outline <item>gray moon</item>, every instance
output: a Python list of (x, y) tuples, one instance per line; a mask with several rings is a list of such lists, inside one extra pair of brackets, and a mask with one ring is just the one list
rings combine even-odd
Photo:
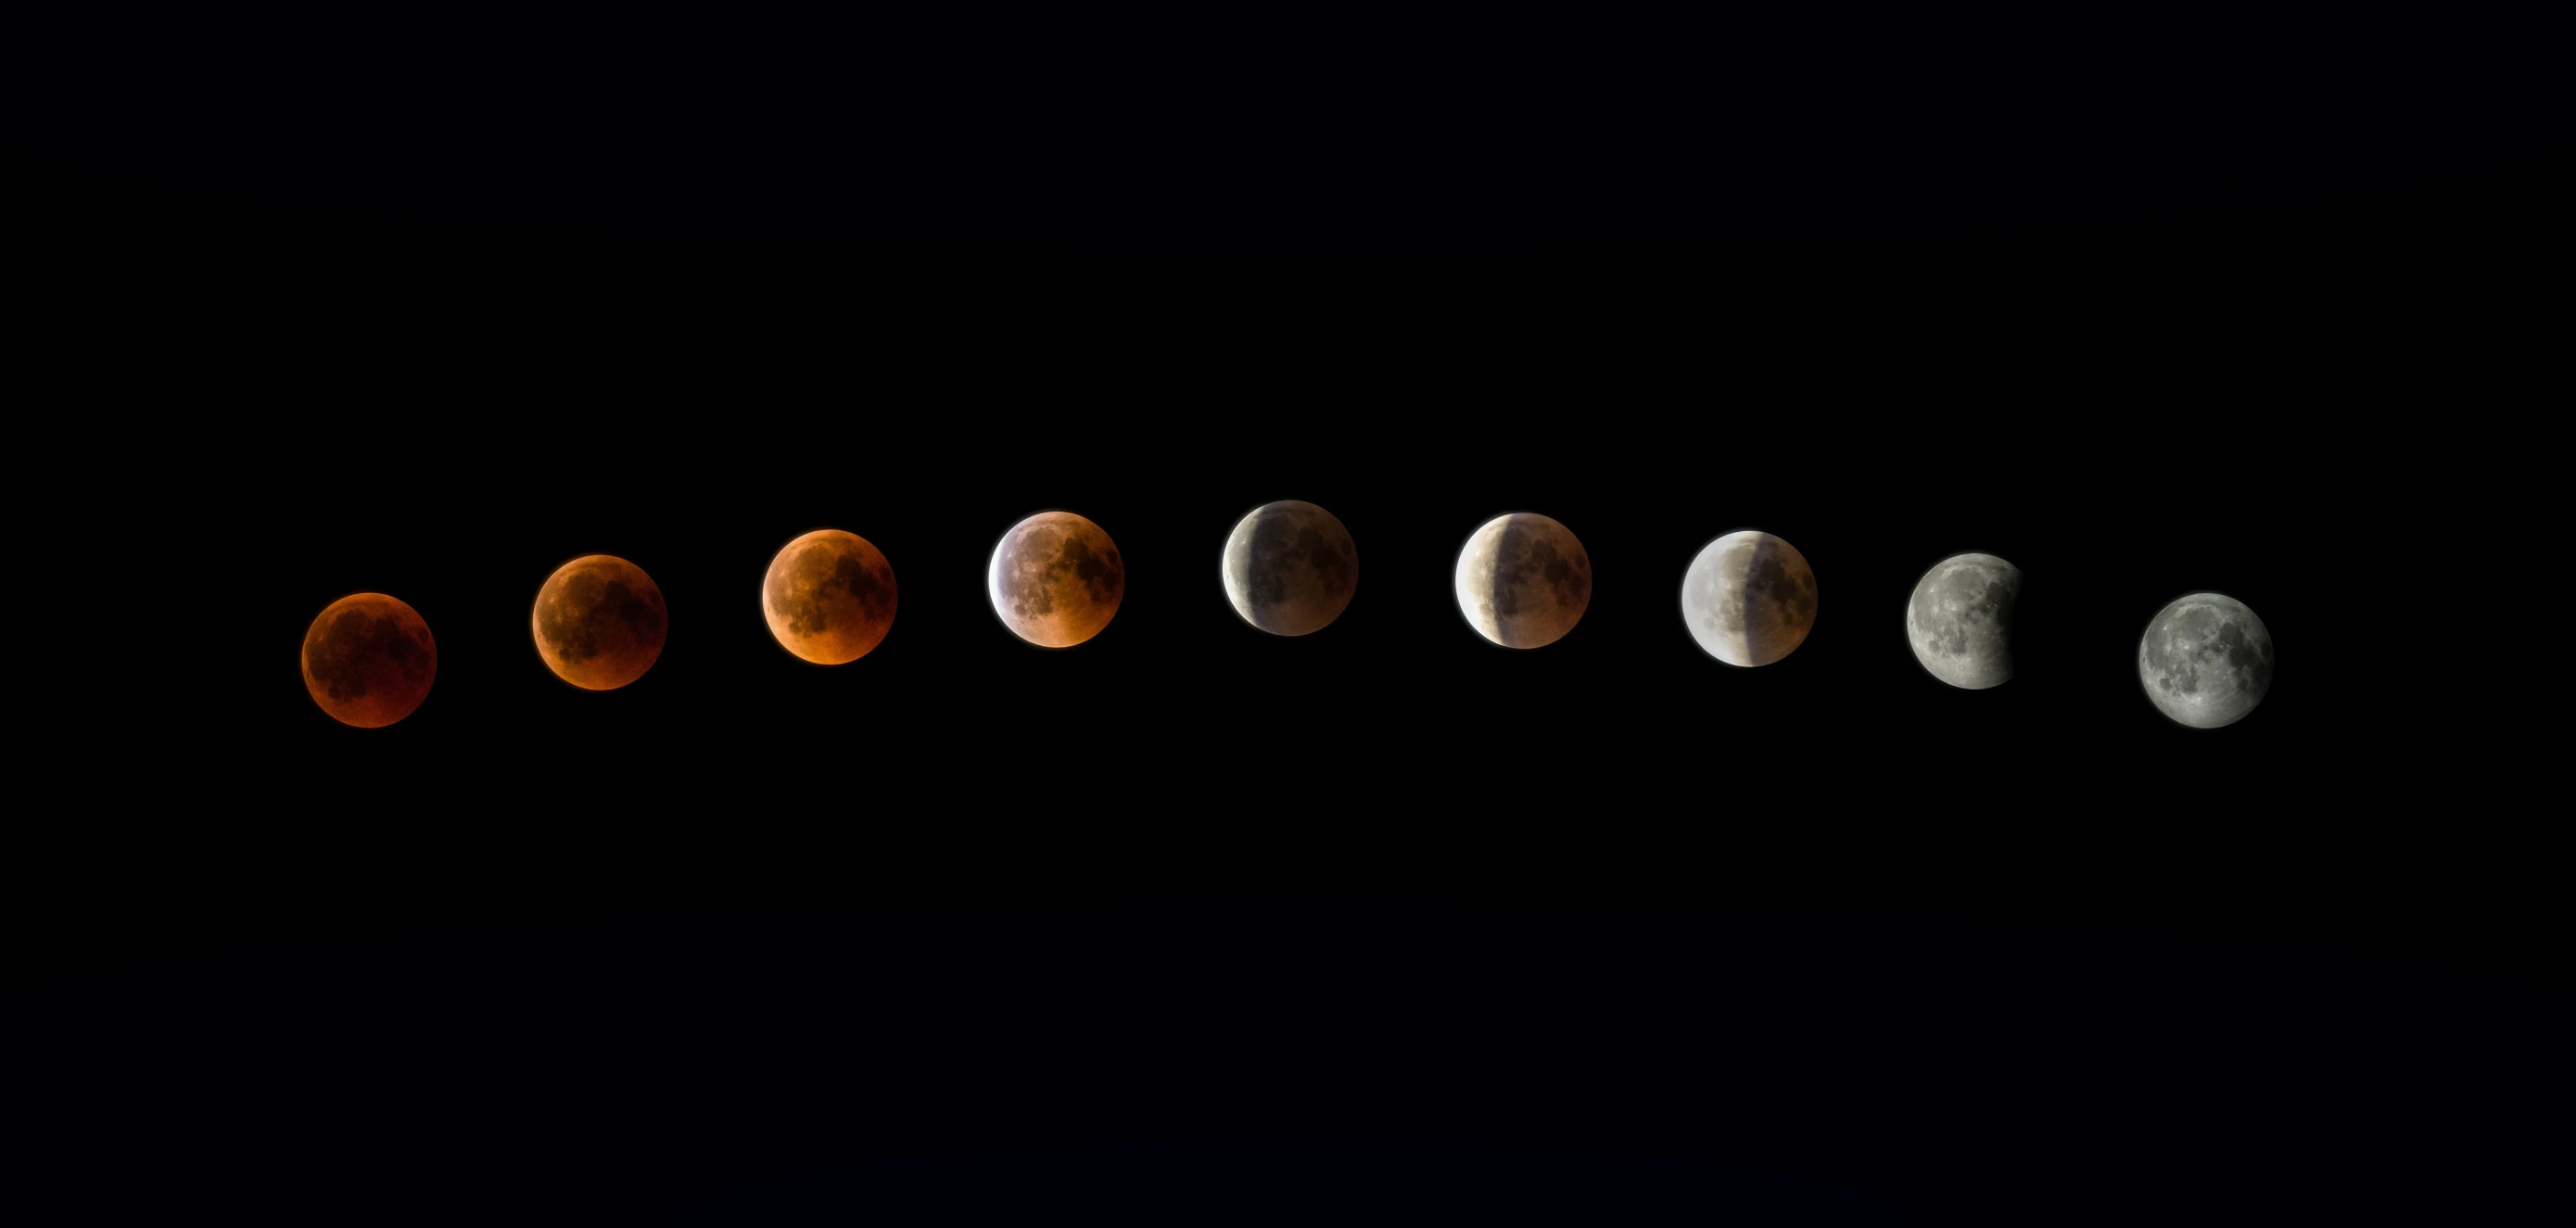
[(1123, 600), (1125, 570), (1122, 556), (1107, 533), (1082, 515), (1052, 510), (1033, 515), (1012, 526), (997, 545), (988, 567), (988, 591), (996, 613), (1010, 630), (1031, 643), (1050, 648), (1071, 647), (1089, 640), (1107, 626)]
[(1740, 666), (1762, 666), (1781, 660), (1802, 644), (1812, 629), (1817, 610), (1817, 581), (1805, 558), (1785, 540), (1761, 531), (1747, 530), (1722, 535), (1704, 547), (1687, 569), (1682, 585), (1681, 606), (1686, 623), (1700, 647), (1723, 662)]
[(1285, 636), (1307, 635), (1330, 624), (1346, 609), (1356, 590), (1356, 549), (1351, 535), (1331, 512), (1311, 503), (1292, 500), (1267, 503), (1243, 517), (1232, 531), (1222, 555), (1222, 582), (1236, 613), (1257, 629)]
[(2263, 622), (2244, 603), (2222, 594), (2200, 593), (2182, 597), (2163, 608), (2149, 624), (2139, 645), (2138, 666), (2142, 686), (2158, 710), (2176, 722), (2194, 728), (2218, 728), (2241, 720), (2259, 704), (2270, 687), (2274, 670), (2274, 644)]
[(1915, 655), (1928, 672), (1945, 683), (1965, 689), (1986, 689), (2011, 680), (2014, 670), (2011, 630), (2015, 606), (2023, 581), (2022, 571), (2007, 561), (1989, 554), (1967, 553), (1944, 559), (1925, 573), (1914, 590), (1906, 613), (1906, 630)]
[(1593, 574), (1588, 554), (1567, 527), (1544, 515), (1514, 512), (1488, 521), (1472, 535), (1458, 558), (1454, 580), (1461, 611), (1477, 632), (1496, 644), (1513, 648), (1537, 648), (1556, 641), (1571, 631), (1588, 607)]

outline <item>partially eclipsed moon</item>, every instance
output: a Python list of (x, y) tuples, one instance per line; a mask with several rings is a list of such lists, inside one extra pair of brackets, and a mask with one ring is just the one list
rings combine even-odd
[(1053, 511), (1030, 516), (1012, 527), (997, 545), (988, 567), (988, 591), (996, 613), (1010, 630), (1029, 642), (1046, 647), (1070, 647), (1096, 636), (1114, 616), (1124, 595), (1124, 559), (1108, 535), (1092, 521), (1073, 513)]
[(348, 725), (364, 728), (382, 727), (400, 721), (419, 707), (433, 685), (437, 664), (437, 649), (425, 621), (407, 603), (380, 593), (359, 593), (336, 600), (313, 621), (302, 644), (301, 665), (308, 692), (325, 713)]
[(1906, 618), (1907, 636), (1919, 661), (1937, 678), (1958, 688), (1981, 689), (1997, 686), (2013, 677), (2012, 621), (2023, 578), (2021, 571), (2006, 560), (1988, 554), (1970, 553), (1946, 558), (1926, 572), (1910, 597)]
[(2216, 728), (2236, 722), (2249, 714), (2268, 692), (2274, 669), (2274, 648), (2266, 626), (2244, 603), (2222, 594), (2200, 593), (2177, 599), (2154, 616), (2141, 640), (2138, 657), (2139, 676), (2151, 702), (2170, 719), (2193, 728)]
[(1781, 660), (1801, 645), (1812, 629), (1818, 605), (1815, 576), (1803, 556), (1785, 540), (1764, 532), (1747, 530), (1726, 534), (1708, 544), (1694, 559), (1684, 577), (1680, 601), (1687, 626), (1702, 648), (1720, 660), (1737, 666), (1762, 666)]
[(1469, 623), (1488, 640), (1505, 647), (1534, 648), (1553, 643), (1571, 631), (1588, 607), (1593, 575), (1588, 554), (1567, 527), (1549, 517), (1532, 513), (1514, 513), (1492, 519), (1474, 532), (1458, 558), (1454, 578), (1457, 600)]
[(654, 664), (665, 643), (667, 620), (663, 594), (645, 572), (630, 562), (613, 556), (592, 554), (567, 563), (552, 574), (541, 589), (532, 612), (532, 630), (538, 652), (549, 668), (565, 681), (587, 690), (612, 690), (636, 681)]
[(859, 659), (878, 645), (889, 631), (898, 606), (894, 572), (882, 553), (865, 539), (845, 531), (824, 528), (795, 538), (775, 556), (763, 582), (763, 607), (770, 630), (781, 645), (801, 659), (834, 666)]
[(1247, 514), (1233, 529), (1222, 556), (1222, 582), (1236, 613), (1255, 628), (1285, 636), (1307, 635), (1331, 623), (1346, 609), (1356, 590), (1356, 550), (1350, 534), (1332, 513), (1314, 504), (1294, 500), (1269, 503)]

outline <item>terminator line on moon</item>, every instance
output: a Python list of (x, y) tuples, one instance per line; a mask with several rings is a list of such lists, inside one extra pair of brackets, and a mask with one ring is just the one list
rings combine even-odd
[(897, 588), (891, 565), (874, 545), (858, 535), (837, 529), (818, 529), (795, 538), (776, 554), (763, 580), (762, 608), (773, 637), (793, 655), (816, 664), (837, 665), (856, 660), (876, 648), (889, 631), (897, 610)]
[(2252, 610), (2234, 598), (2217, 593), (2198, 593), (2179, 598), (2165, 606), (2150, 622), (2139, 644), (2138, 665), (2141, 682), (2150, 700), (2167, 717), (2192, 728), (2218, 728), (2245, 718), (2266, 696), (2274, 672), (2274, 649), (2268, 630)]
[(589, 555), (564, 564), (543, 584), (531, 614), (532, 633), (539, 655), (553, 672), (572, 685), (592, 691), (612, 690), (631, 684), (651, 668), (665, 645), (667, 616), (662, 592), (642, 569), (624, 559), (608, 555)]
[(437, 649), (426, 622), (408, 603), (381, 593), (357, 593), (332, 602), (312, 623), (302, 644), (301, 667), (308, 692), (325, 713), (346, 725), (376, 729), (398, 722), (416, 710), (429, 693), (437, 671)]
[(1989, 554), (1965, 553), (1942, 560), (1923, 575), (1910, 598), (1906, 615), (1906, 631), (1916, 657), (1935, 678), (1962, 689), (1986, 689), (2010, 680), (2015, 670), (2010, 627), (2023, 579), (2021, 571), (2009, 562)]
[(1785, 540), (1764, 532), (1747, 530), (1725, 534), (1703, 547), (1683, 576), (1680, 601), (1686, 624), (1700, 647), (1720, 660), (1736, 666), (1762, 666), (1779, 661), (1800, 646), (1811, 631), (1818, 608), (1815, 576), (1803, 556)]
[(1253, 627), (1282, 636), (1300, 636), (1319, 630), (1341, 616), (1355, 593), (1357, 578), (1356, 547), (1346, 527), (1326, 509), (1304, 501), (1286, 500), (1263, 505), (1244, 516), (1231, 532), (1222, 556), (1221, 579), (1234, 610)]
[(1478, 528), (1461, 551), (1455, 568), (1454, 585), (1462, 613), (1479, 634), (1495, 644), (1512, 648), (1537, 648), (1554, 642), (1571, 631), (1589, 606), (1593, 572), (1588, 554), (1570, 530), (1550, 517), (1533, 513), (1514, 513), (1494, 518)]
[(1076, 646), (1096, 636), (1114, 617), (1124, 596), (1124, 563), (1116, 546), (1102, 528), (1076, 513), (1051, 511), (1033, 515), (1012, 526), (996, 546), (988, 566), (988, 593), (997, 615), (1013, 633), (1033, 644), (1054, 648)]

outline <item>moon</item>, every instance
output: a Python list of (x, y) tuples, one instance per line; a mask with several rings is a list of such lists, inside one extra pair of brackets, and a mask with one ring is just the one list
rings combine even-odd
[(1052, 649), (1083, 644), (1104, 629), (1119, 609), (1124, 587), (1124, 560), (1108, 535), (1096, 524), (1073, 512), (1049, 511), (1030, 516), (1011, 527), (996, 546), (988, 570), (988, 590), (996, 613), (1011, 631), (1031, 643)]
[(1783, 659), (1803, 643), (1811, 631), (1817, 612), (1817, 583), (1807, 560), (1785, 540), (1761, 531), (1747, 530), (1722, 535), (1703, 548), (1687, 569), (1681, 589), (1681, 608), (1687, 625), (1700, 647), (1721, 661), (1738, 666), (1763, 666)]
[(1592, 587), (1592, 564), (1578, 539), (1562, 523), (1536, 513), (1511, 513), (1486, 522), (1472, 534), (1458, 558), (1455, 574), (1456, 594), (1463, 614), (1476, 631), (1495, 644), (1512, 648), (1538, 648), (1554, 642), (1571, 631), (1587, 609)]
[(897, 589), (892, 568), (882, 553), (866, 539), (842, 530), (820, 529), (795, 538), (775, 555), (764, 580), (761, 600), (769, 628), (782, 647), (802, 660), (835, 666), (856, 660), (874, 649), (889, 631), (897, 609)]
[(1292, 500), (1268, 503), (1246, 515), (1236, 524), (1224, 548), (1221, 570), (1224, 589), (1236, 612), (1253, 627), (1282, 636), (1307, 635), (1330, 624), (1346, 609), (1355, 592), (1357, 576), (1356, 551), (1352, 536), (1332, 513), (1311, 503)]
[(2010, 629), (2023, 578), (2021, 571), (2005, 559), (1982, 553), (1964, 553), (1942, 560), (1925, 573), (1916, 586), (1907, 607), (1906, 628), (1913, 651), (1926, 670), (1945, 683), (1965, 689), (1986, 689), (2010, 680), (2015, 670)]
[(597, 691), (617, 689), (638, 680), (656, 662), (666, 640), (667, 618), (663, 594), (648, 575), (632, 562), (610, 555), (590, 555), (568, 562), (553, 573), (541, 589), (532, 612), (532, 632), (539, 655), (553, 672), (576, 687)]
[(2184, 726), (2215, 729), (2245, 718), (2265, 696), (2273, 678), (2274, 645), (2266, 627), (2250, 608), (2234, 598), (2215, 593), (2198, 593), (2179, 598), (2162, 609), (2149, 624), (2139, 644), (2138, 670), (2146, 695), (2163, 714)]
[(308, 692), (325, 713), (345, 724), (361, 728), (377, 728), (397, 723), (417, 709), (429, 692), (436, 676), (437, 650), (426, 621), (407, 603), (382, 593), (358, 593), (336, 600), (316, 617), (303, 640), (300, 665)]

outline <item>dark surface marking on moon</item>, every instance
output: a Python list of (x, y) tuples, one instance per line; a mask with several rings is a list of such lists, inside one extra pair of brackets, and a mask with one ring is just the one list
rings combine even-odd
[(790, 630), (801, 636), (816, 636), (831, 628), (830, 611), (834, 594), (846, 594), (861, 606), (863, 627), (890, 619), (896, 593), (890, 568), (868, 566), (836, 541), (815, 542), (799, 552), (787, 568), (771, 575), (769, 582), (770, 603), (787, 617)]
[(407, 633), (402, 618), (351, 608), (310, 632), (304, 647), (308, 671), (333, 700), (364, 698), (369, 692), (366, 673), (371, 661), (388, 661), (398, 668), (405, 680), (417, 683), (427, 675), (431, 659), (430, 648)]
[(599, 655), (598, 632), (602, 621), (613, 618), (625, 624), (637, 645), (657, 644), (663, 635), (665, 615), (658, 594), (640, 595), (621, 577), (611, 578), (615, 570), (605, 564), (583, 568), (566, 577), (560, 600), (540, 606), (539, 627), (560, 659), (571, 665)]

